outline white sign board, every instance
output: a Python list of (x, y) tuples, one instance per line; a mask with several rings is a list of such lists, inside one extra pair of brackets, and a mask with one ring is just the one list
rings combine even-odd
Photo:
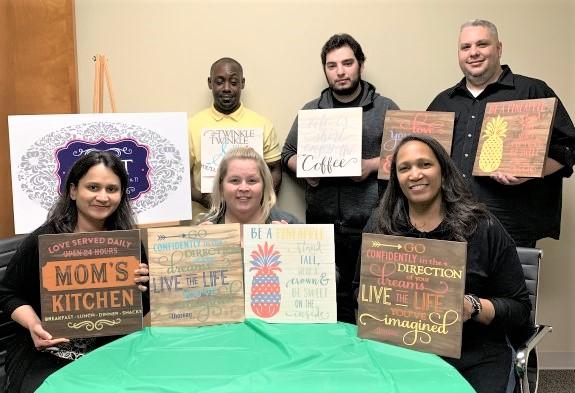
[(298, 132), (297, 177), (338, 177), (361, 176), (362, 130), (362, 107), (349, 108), (302, 110), (298, 112)]
[(233, 148), (241, 146), (247, 146), (251, 147), (259, 154), (263, 157), (263, 128), (223, 128), (213, 129), (203, 128), (201, 136), (201, 193), (211, 193), (216, 170), (227, 151)]
[(133, 113), (127, 114), (114, 113), (110, 114), (81, 114), (8, 116), (15, 229), (15, 233), (28, 233), (45, 222), (48, 211), (56, 201), (65, 184), (68, 171), (79, 157), (93, 150), (105, 150), (113, 152), (125, 163), (129, 176), (128, 192), (139, 224), (157, 223), (191, 219), (191, 201), (189, 157), (186, 113)]
[(283, 225), (279, 224), (259, 225), (249, 225), (245, 224), (243, 230), (244, 245), (245, 305), (246, 318), (257, 318), (273, 323), (335, 323), (337, 319), (335, 269), (334, 232), (332, 224), (316, 224), (312, 225), (298, 224)]

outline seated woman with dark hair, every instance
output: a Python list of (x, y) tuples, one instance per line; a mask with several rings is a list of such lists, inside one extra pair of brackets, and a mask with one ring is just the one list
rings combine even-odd
[[(0, 284), (0, 308), (21, 326), (7, 346), (6, 364), (7, 384), (5, 392), (34, 392), (49, 375), (90, 351), (114, 339), (109, 337), (74, 339), (54, 337), (42, 327), (40, 317), (40, 289), (38, 235), (51, 234), (133, 229), (135, 220), (126, 192), (128, 184), (128, 176), (119, 158), (107, 152), (96, 151), (87, 154), (79, 159), (72, 167), (67, 178), (65, 192), (58, 200), (51, 210), (45, 223), (24, 239), (21, 245), (10, 261), (4, 278)], [(145, 283), (149, 280), (147, 265), (142, 263), (136, 271), (138, 287), (144, 293), (147, 289)], [(150, 307), (146, 296), (145, 302), (146, 310)]]
[(276, 197), (273, 186), (273, 180), (268, 167), (262, 157), (252, 147), (238, 147), (228, 151), (220, 163), (216, 172), (211, 199), (212, 203), (209, 211), (202, 220), (203, 223), (233, 223), (248, 224), (281, 223), (299, 223), (296, 217), (275, 207)]
[[(467, 242), (467, 257), (463, 325), (462, 353), (460, 359), (444, 358), (461, 373), (478, 392), (493, 393), (512, 392), (514, 385), (512, 351), (507, 336), (513, 330), (525, 326), (528, 322), (531, 306), (522, 269), (514, 243), (497, 219), (488, 212), (484, 206), (472, 200), (469, 188), (446, 152), (436, 140), (419, 136), (408, 136), (402, 140), (396, 149), (393, 157), (389, 183), (380, 205), (375, 209), (364, 230), (365, 233), (378, 233), (403, 236)], [(356, 285), (359, 277), (359, 266), (356, 270)]]

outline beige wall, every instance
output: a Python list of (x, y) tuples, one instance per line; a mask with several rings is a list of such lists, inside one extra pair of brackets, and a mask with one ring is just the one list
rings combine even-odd
[[(317, 95), (325, 85), (319, 55), (321, 46), (330, 35), (337, 32), (349, 32), (359, 40), (367, 56), (364, 78), (377, 86), (380, 93), (393, 99), (403, 109), (423, 110), (438, 92), (452, 85), (462, 77), (456, 61), (456, 42), (459, 24), (471, 18), (489, 18), (498, 25), (503, 46), (503, 62), (510, 64), (515, 72), (545, 79), (561, 98), (575, 120), (575, 6), (571, 0), (474, 1), (446, 0), (439, 1), (423, 0), (370, 1), (362, 0), (253, 1), (133, 0), (76, 0), (77, 36), (81, 112), (89, 112), (91, 108), (93, 65), (92, 56), (98, 52), (108, 55), (119, 112), (176, 111), (195, 112), (209, 105), (211, 100), (206, 81), (210, 64), (220, 56), (236, 57), (244, 66), (246, 81), (243, 97), (245, 103), (273, 120), (283, 142), (298, 108)], [(575, 274), (571, 247), (575, 242), (575, 181), (567, 180), (566, 187), (561, 241), (542, 241), (545, 254), (540, 295), (540, 320), (555, 325), (554, 333), (541, 344), (544, 366), (575, 368), (575, 339), (572, 332), (575, 327), (575, 286), (571, 285)], [(281, 206), (303, 216), (301, 193), (285, 176), (280, 199)]]

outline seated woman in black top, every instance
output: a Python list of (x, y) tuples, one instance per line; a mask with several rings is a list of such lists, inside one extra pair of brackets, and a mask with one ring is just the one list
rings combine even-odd
[[(135, 221), (126, 192), (128, 184), (128, 176), (120, 159), (109, 152), (99, 152), (95, 151), (81, 157), (70, 170), (66, 183), (66, 190), (51, 210), (45, 223), (26, 238), (12, 258), (0, 286), (0, 308), (21, 326), (12, 341), (7, 344), (6, 368), (7, 380), (6, 392), (34, 392), (50, 374), (91, 350), (113, 339), (109, 338), (68, 339), (53, 336), (43, 328), (39, 317), (40, 312), (38, 235), (50, 234), (132, 229)], [(148, 272), (147, 265), (142, 263), (136, 271), (136, 281), (140, 290), (145, 292)], [(143, 301), (149, 309), (149, 301)]]
[[(514, 384), (512, 369), (512, 350), (506, 336), (513, 330), (526, 325), (531, 307), (523, 273), (513, 241), (495, 217), (488, 213), (484, 206), (472, 200), (469, 188), (446, 152), (436, 140), (419, 136), (408, 136), (400, 142), (393, 156), (389, 183), (380, 205), (375, 209), (363, 232), (467, 242), (467, 256), (465, 292), (468, 296), (464, 299), (462, 352), (461, 359), (444, 358), (461, 373), (478, 392), (499, 393), (512, 391)], [(359, 269), (356, 269), (356, 282), (359, 276)]]

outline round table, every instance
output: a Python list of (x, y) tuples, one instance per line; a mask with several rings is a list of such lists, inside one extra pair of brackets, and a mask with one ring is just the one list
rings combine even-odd
[(474, 391), (458, 372), (436, 355), (418, 352), (391, 345), (358, 338), (356, 326), (343, 323), (331, 324), (271, 324), (258, 320), (247, 320), (243, 323), (200, 327), (164, 327), (150, 328), (128, 335), (92, 352), (50, 376), (37, 392), (72, 393), (93, 392), (199, 392), (208, 393), (231, 392), (315, 392), (336, 393), (340, 392), (417, 393), (465, 393)]

